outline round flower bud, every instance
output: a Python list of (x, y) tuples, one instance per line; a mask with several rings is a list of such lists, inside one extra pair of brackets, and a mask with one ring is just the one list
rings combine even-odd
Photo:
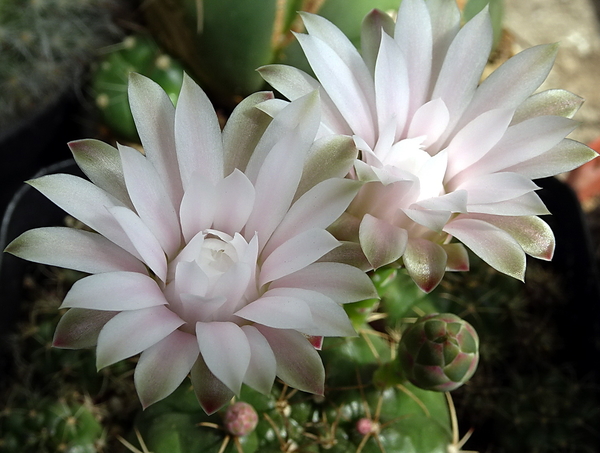
[(421, 317), (403, 333), (399, 347), (399, 360), (408, 380), (421, 389), (439, 391), (451, 391), (461, 386), (474, 374), (478, 363), (479, 355), (478, 349), (479, 339), (477, 334), (473, 327), (467, 322), (453, 314), (434, 314)]
[(258, 416), (256, 411), (253, 406), (243, 401), (239, 401), (229, 406), (225, 412), (224, 421), (224, 426), (229, 433), (237, 437), (241, 437), (250, 434), (256, 428), (258, 421)]

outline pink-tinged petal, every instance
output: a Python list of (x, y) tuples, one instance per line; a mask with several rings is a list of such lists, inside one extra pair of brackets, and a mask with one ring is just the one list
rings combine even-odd
[(551, 214), (542, 201), (536, 193), (531, 192), (512, 199), (493, 203), (479, 204), (475, 204), (469, 205), (469, 213), (481, 213), (498, 215), (513, 216), (546, 215)]
[(231, 313), (238, 309), (239, 305), (244, 303), (244, 296), (250, 285), (255, 285), (255, 280), (251, 280), (255, 266), (255, 262), (251, 265), (244, 262), (239, 262), (232, 265), (219, 279), (214, 286), (212, 295), (215, 297), (221, 296), (226, 298), (227, 302), (221, 307), (221, 314), (226, 317)]
[(177, 311), (186, 321), (189, 326), (193, 326), (197, 322), (209, 322), (219, 318), (214, 314), (226, 303), (226, 298), (221, 296), (211, 297), (205, 297), (192, 294), (180, 294), (179, 297), (181, 301), (180, 308), (181, 311)]
[(498, 109), (486, 112), (475, 119), (468, 124), (456, 134), (446, 149), (448, 154), (448, 166), (446, 174), (446, 181), (449, 181), (455, 175), (479, 160), (487, 154), (503, 137), (506, 132), (511, 120), (513, 114), (513, 110), (503, 109)]
[(331, 178), (318, 184), (304, 194), (293, 204), (265, 247), (263, 252), (266, 257), (276, 248), (288, 239), (312, 228), (325, 228), (332, 224), (343, 213), (357, 193), (362, 184), (354, 180), (335, 178)]
[(261, 268), (261, 273), (259, 279), (259, 286), (260, 286), (297, 271), (316, 261), (325, 254), (339, 246), (340, 244), (331, 234), (324, 230), (315, 228), (303, 232), (289, 239), (273, 251), (265, 260)]
[(311, 322), (308, 328), (299, 327), (294, 329), (310, 336), (355, 336), (356, 333), (344, 309), (330, 298), (319, 292), (311, 289), (291, 288), (274, 288), (265, 293), (265, 296), (269, 296), (302, 300), (310, 310), (311, 318)]
[(176, 286), (177, 292), (181, 294), (191, 294), (201, 296), (205, 296), (209, 287), (209, 279), (205, 272), (199, 267), (195, 261), (181, 261), (174, 264), (175, 270), (175, 274), (173, 282)]
[(143, 273), (148, 273), (142, 262), (104, 237), (96, 233), (65, 227), (47, 227), (27, 231), (14, 240), (6, 247), (5, 251), (24, 259), (35, 262), (72, 269), (88, 273), (98, 273), (116, 271), (129, 271)]
[(369, 214), (365, 214), (360, 225), (359, 236), (362, 249), (370, 264), (376, 269), (380, 267), (393, 262), (400, 258), (404, 253), (406, 248), (408, 236), (407, 232), (403, 229), (372, 216)]
[(167, 304), (167, 301), (157, 283), (149, 276), (134, 272), (108, 272), (88, 276), (75, 282), (64, 298), (61, 308), (82, 308), (98, 310), (119, 311), (135, 310)]
[(262, 248), (288, 211), (301, 178), (305, 157), (314, 140), (319, 124), (319, 110), (318, 97), (315, 92), (291, 103), (275, 118), (266, 131), (249, 162), (246, 174), (255, 186), (255, 202), (254, 209), (245, 227), (245, 234), (247, 238), (257, 233)]
[(278, 329), (292, 329), (297, 330), (310, 329), (314, 324), (311, 312), (305, 301), (296, 297), (284, 295), (277, 295), (277, 291), (271, 296), (269, 291), (259, 299), (250, 303), (235, 313), (235, 315), (253, 322), (259, 324)]
[(536, 46), (526, 50), (509, 59), (482, 82), (476, 92), (470, 105), (461, 120), (461, 124), (465, 124), (491, 108), (489, 107), (515, 109), (536, 90), (547, 77), (554, 62), (558, 49), (558, 44)]
[(419, 238), (409, 239), (403, 258), (403, 263), (411, 277), (420, 288), (427, 293), (431, 292), (439, 283), (443, 277), (446, 269), (447, 261), (447, 256), (443, 247), (425, 239)]
[(319, 259), (319, 262), (326, 262), (330, 263), (333, 262), (348, 265), (359, 269), (366, 272), (373, 269), (371, 265), (368, 261), (360, 245), (356, 242), (342, 241), (340, 246), (336, 248)]
[(303, 162), (308, 151), (314, 141), (314, 137), (320, 125), (320, 116), (319, 109), (320, 105), (318, 92), (314, 91), (290, 103), (277, 114), (267, 128), (253, 152), (244, 173), (255, 184), (268, 156), (272, 153), (274, 148), (287, 136), (300, 128), (304, 130), (301, 136), (303, 142), (296, 145), (296, 146)]
[(431, 19), (424, 0), (410, 0), (401, 2), (394, 32), (394, 37), (406, 59), (406, 65), (409, 72), (410, 93), (409, 118), (424, 102), (430, 90), (432, 62), (432, 34)]
[(432, 74), (437, 75), (440, 70), (449, 47), (460, 29), (461, 15), (457, 2), (444, 0), (427, 0), (426, 2), (431, 18), (431, 29), (433, 37), (432, 41), (433, 45), (432, 62)]
[(323, 395), (325, 374), (323, 365), (319, 355), (304, 335), (293, 330), (286, 330), (274, 329), (264, 326), (255, 326), (269, 343), (277, 361), (277, 375), (288, 385), (299, 390), (316, 394)]
[(322, 121), (331, 129), (336, 131), (336, 133), (352, 134), (352, 131), (327, 93), (321, 86), (318, 81), (303, 71), (294, 67), (276, 64), (274, 65), (268, 65), (257, 69), (260, 75), (274, 88), (289, 100), (293, 101), (306, 95), (318, 89), (321, 101), (322, 113)]
[(481, 214), (469, 214), (467, 218), (479, 219), (495, 226), (509, 233), (519, 244), (527, 254), (536, 258), (546, 260), (551, 260), (554, 252), (555, 244), (555, 240), (553, 232), (546, 222), (535, 216), (497, 216)]
[(560, 143), (549, 150), (540, 155), (511, 167), (506, 168), (506, 171), (511, 171), (532, 179), (547, 177), (572, 170), (597, 157), (598, 153), (586, 145), (576, 141), (568, 139), (563, 139)]
[(487, 174), (499, 171), (506, 171), (510, 168), (518, 167), (522, 163), (539, 156), (543, 156), (547, 151), (561, 142), (577, 125), (574, 121), (566, 118), (555, 116), (544, 116), (524, 121), (507, 129), (504, 135), (494, 148), (475, 164), (465, 170), (464, 174), (457, 175), (458, 181), (480, 174)]
[(232, 399), (234, 393), (217, 378), (214, 375), (209, 369), (201, 356), (199, 356), (191, 371), (191, 380), (197, 398), (205, 412), (209, 415), (211, 415), (220, 409)]
[(129, 207), (133, 207), (130, 200), (125, 183), (119, 151), (115, 148), (101, 141), (89, 139), (73, 141), (68, 144), (77, 164), (91, 181), (97, 186), (104, 190)]
[(387, 126), (390, 119), (395, 119), (395, 139), (399, 139), (404, 130), (409, 106), (409, 76), (404, 56), (395, 41), (387, 33), (382, 33), (379, 54), (377, 58), (374, 75), (375, 91), (375, 99), (379, 131), (380, 135)]
[(115, 206), (125, 207), (125, 205), (108, 193), (88, 181), (75, 176), (64, 174), (57, 174), (44, 176), (27, 182), (66, 212), (129, 252), (138, 257), (137, 251), (119, 224), (106, 209)]
[(440, 210), (444, 210), (452, 212), (466, 212), (467, 208), (468, 194), (466, 190), (457, 190), (443, 195), (419, 201), (414, 205), (423, 209)]
[(182, 232), (185, 239), (188, 242), (200, 232), (212, 227), (213, 222), (217, 206), (217, 192), (215, 186), (205, 177), (199, 174), (195, 174), (188, 186), (181, 202), (180, 211), (180, 216)]
[[(350, 67), (329, 44), (318, 38), (310, 35), (296, 34), (297, 39), (301, 46), (314, 72), (325, 90), (351, 129), (371, 144), (375, 143), (375, 128), (373, 97), (374, 92), (373, 83), (367, 69), (362, 60), (362, 71), (355, 73), (356, 67)], [(370, 80), (361, 77), (365, 71)], [(355, 48), (348, 42), (349, 46), (356, 52)]]
[(316, 262), (296, 272), (276, 280), (270, 285), (270, 289), (281, 288), (295, 288), (313, 290), (326, 296), (338, 303), (348, 303), (378, 297), (371, 280), (363, 271), (355, 267), (345, 264), (334, 262)]
[(217, 184), (216, 189), (216, 198), (215, 202), (216, 208), (213, 223), (213, 228), (224, 232), (228, 234), (233, 235), (241, 230), (246, 223), (254, 207), (255, 195), (255, 191), (254, 187), (244, 173), (236, 168), (231, 174)]
[(176, 330), (159, 342), (142, 352), (134, 372), (134, 381), (137, 392), (144, 409), (154, 403), (163, 399), (172, 393), (185, 379), (199, 356), (199, 350), (195, 336)]
[(251, 352), (250, 362), (244, 378), (245, 383), (256, 390), (264, 394), (269, 394), (276, 376), (276, 361), (275, 356), (266, 338), (254, 327), (249, 325), (246, 325), (241, 327), (247, 338), (250, 346)]
[(194, 173), (198, 172), (214, 184), (221, 180), (224, 176), (223, 147), (221, 133), (216, 113), (209, 99), (199, 86), (188, 76), (184, 74), (184, 78), (175, 114), (175, 140), (177, 151), (177, 157), (184, 190), (186, 190), (192, 179)]
[(450, 113), (451, 121), (446, 136), (449, 134), (471, 100), (479, 83), (481, 75), (487, 63), (491, 51), (493, 34), (487, 7), (462, 27), (449, 47), (430, 99), (442, 98)]
[(197, 322), (196, 327), (196, 335), (201, 354), (209, 370), (235, 394), (239, 395), (242, 383), (250, 362), (251, 350), (246, 334), (238, 325), (232, 322)]
[(174, 207), (178, 208), (183, 192), (180, 173), (176, 156), (175, 135), (174, 127), (175, 119), (175, 109), (168, 95), (159, 85), (150, 79), (135, 73), (130, 73), (129, 78), (128, 91), (130, 107), (144, 150), (146, 158), (152, 163), (162, 182)]
[(122, 228), (133, 245), (137, 256), (155, 273), (158, 278), (165, 282), (167, 274), (167, 258), (159, 242), (143, 221), (132, 211), (127, 208), (121, 207), (114, 207), (109, 209), (110, 213)]
[(118, 312), (101, 311), (75, 308), (71, 308), (61, 318), (57, 326), (55, 331), (52, 345), (57, 348), (70, 349), (77, 349), (88, 348), (96, 345), (99, 333), (106, 323), (115, 316)]
[(135, 149), (119, 145), (125, 179), (128, 191), (136, 211), (140, 218), (152, 232), (161, 245), (167, 256), (172, 257), (179, 251), (181, 233), (177, 213), (161, 180), (151, 162)]
[(559, 89), (551, 89), (532, 95), (527, 99), (518, 107), (513, 118), (513, 125), (532, 118), (540, 116), (562, 116), (568, 118), (572, 118), (579, 109), (583, 103), (584, 99), (568, 91)]
[(468, 205), (475, 204), (482, 204), (499, 202), (513, 199), (540, 188), (528, 178), (522, 176), (515, 173), (502, 172), (473, 177), (466, 181), (457, 188), (460, 190), (464, 190), (468, 192)]
[(391, 16), (377, 9), (373, 9), (363, 20), (361, 30), (361, 44), (360, 48), (363, 59), (371, 74), (375, 72), (376, 61), (379, 50), (383, 32), (392, 37), (394, 33), (395, 24)]
[(445, 227), (444, 231), (453, 236), (460, 241), (491, 266), (497, 270), (517, 279), (523, 280), (526, 265), (525, 254), (516, 240), (503, 230), (482, 220), (459, 216)]
[(322, 350), (323, 343), (324, 337), (322, 336), (312, 336), (308, 335), (307, 338), (311, 345), (317, 350)]
[(351, 137), (340, 135), (330, 135), (316, 140), (309, 150), (304, 166), (304, 170), (295, 195), (295, 199), (297, 199), (317, 184), (327, 179), (334, 178), (344, 178), (351, 170), (358, 155), (358, 151)]
[(422, 144), (425, 148), (436, 142), (446, 129), (449, 122), (449, 112), (443, 100), (438, 98), (430, 101), (418, 108), (412, 117), (407, 136), (412, 138), (422, 136), (426, 137)]
[(273, 99), (273, 93), (269, 92), (259, 92), (250, 95), (239, 103), (230, 115), (224, 128), (222, 134), (224, 158), (224, 175), (228, 175), (236, 169), (244, 170), (250, 158), (252, 152), (255, 148), (260, 138), (271, 121), (271, 117), (256, 107), (262, 103)]
[(184, 323), (177, 315), (164, 306), (158, 306), (137, 310), (125, 311), (117, 314), (105, 324), (98, 337), (96, 366), (100, 369), (144, 351), (164, 338)]
[(443, 228), (451, 217), (451, 211), (442, 211), (427, 209), (402, 209), (402, 212), (406, 214), (411, 220), (432, 230), (437, 232), (441, 232)]
[(469, 262), (469, 258), (468, 253), (465, 247), (460, 243), (452, 243), (448, 244), (443, 244), (442, 247), (447, 254), (446, 271), (468, 271), (470, 267)]

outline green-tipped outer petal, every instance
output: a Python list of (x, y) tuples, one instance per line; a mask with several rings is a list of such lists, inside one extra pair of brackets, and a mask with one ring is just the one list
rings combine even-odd
[(524, 281), (526, 261), (524, 251), (515, 239), (505, 231), (485, 221), (471, 218), (467, 215), (460, 215), (446, 225), (444, 231), (458, 239), (492, 267), (499, 271), (519, 280)]
[(234, 394), (229, 388), (218, 379), (214, 375), (208, 368), (201, 356), (199, 356), (191, 370), (191, 379), (194, 390), (198, 400), (204, 411), (209, 415), (213, 414), (230, 401)]
[(72, 269), (87, 273), (98, 273), (116, 271), (128, 271), (146, 274), (146, 269), (142, 262), (127, 252), (99, 234), (65, 227), (46, 227), (27, 231), (15, 239), (6, 247), (5, 251), (26, 260), (49, 265)]
[(391, 263), (399, 259), (405, 252), (407, 246), (408, 234), (404, 229), (395, 226), (385, 221), (372, 216), (366, 213), (361, 222), (359, 232), (360, 244), (364, 253), (372, 267), (375, 269)]
[(228, 175), (235, 169), (244, 170), (250, 158), (251, 154), (265, 130), (271, 121), (271, 117), (256, 107), (259, 104), (273, 98), (272, 92), (259, 92), (251, 95), (244, 99), (234, 110), (230, 116), (223, 130), (224, 166), (224, 175)]
[(77, 164), (89, 179), (97, 186), (103, 189), (128, 206), (132, 206), (126, 186), (124, 178), (119, 150), (103, 142), (92, 139), (83, 139), (85, 140), (71, 141), (68, 145), (72, 153)]
[(427, 293), (433, 290), (439, 283), (443, 277), (447, 266), (447, 255), (443, 247), (425, 239), (416, 238), (409, 240), (403, 258), (403, 262), (410, 276), (421, 289)]
[(358, 155), (358, 151), (351, 137), (339, 135), (333, 135), (322, 138), (316, 141), (309, 150), (304, 166), (303, 173), (295, 197), (298, 198), (316, 184), (330, 178), (344, 178), (352, 168), (354, 162)]
[(540, 116), (554, 115), (572, 118), (584, 102), (582, 98), (568, 91), (560, 89), (551, 89), (533, 95), (523, 102), (515, 112), (512, 122), (513, 125), (532, 118)]
[(56, 328), (53, 340), (53, 346), (58, 348), (69, 349), (75, 349), (88, 348), (96, 345), (99, 333), (106, 323), (118, 313), (116, 312), (91, 310), (86, 309), (72, 308), (67, 311), (61, 318)]
[(381, 40), (381, 33), (384, 32), (393, 37), (395, 24), (392, 18), (384, 12), (374, 8), (370, 13), (366, 15), (362, 23), (361, 32), (361, 52), (367, 66), (372, 74), (373, 74)]

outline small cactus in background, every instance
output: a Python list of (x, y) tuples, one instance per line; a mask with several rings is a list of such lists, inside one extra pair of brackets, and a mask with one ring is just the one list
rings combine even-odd
[(146, 34), (135, 34), (127, 37), (121, 43), (116, 45), (99, 60), (93, 71), (91, 86), (92, 94), (101, 116), (101, 120), (110, 130), (114, 134), (121, 139), (132, 142), (140, 142), (129, 106), (127, 91), (129, 73), (134, 72), (147, 76), (160, 85), (169, 96), (172, 102), (176, 104), (183, 80), (183, 68), (180, 63), (161, 50), (152, 37)]
[(85, 67), (97, 54), (99, 48), (113, 42), (120, 33), (119, 28), (112, 22), (117, 3), (113, 0), (85, 0), (75, 1), (53, 0), (5, 0), (0, 3), (0, 90), (2, 94), (0, 101), (0, 121), (2, 133), (15, 127), (21, 119), (27, 118), (51, 103), (67, 90), (77, 86)]
[(470, 324), (453, 314), (441, 314), (433, 313), (420, 318), (403, 333), (398, 353), (402, 368), (411, 382), (419, 387), (427, 390), (442, 391), (451, 391), (459, 387), (472, 377), (476, 369), (479, 357), (478, 347), (479, 343), (478, 335)]

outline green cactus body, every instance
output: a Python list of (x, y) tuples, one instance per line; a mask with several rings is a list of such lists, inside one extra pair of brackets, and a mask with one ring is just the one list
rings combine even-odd
[(92, 90), (95, 100), (103, 121), (111, 130), (117, 136), (128, 141), (139, 142), (136, 127), (130, 110), (127, 93), (129, 72), (136, 72), (151, 78), (165, 90), (175, 105), (183, 82), (183, 68), (181, 64), (163, 52), (149, 35), (138, 34), (127, 37), (117, 49), (107, 54), (98, 64), (92, 78)]

